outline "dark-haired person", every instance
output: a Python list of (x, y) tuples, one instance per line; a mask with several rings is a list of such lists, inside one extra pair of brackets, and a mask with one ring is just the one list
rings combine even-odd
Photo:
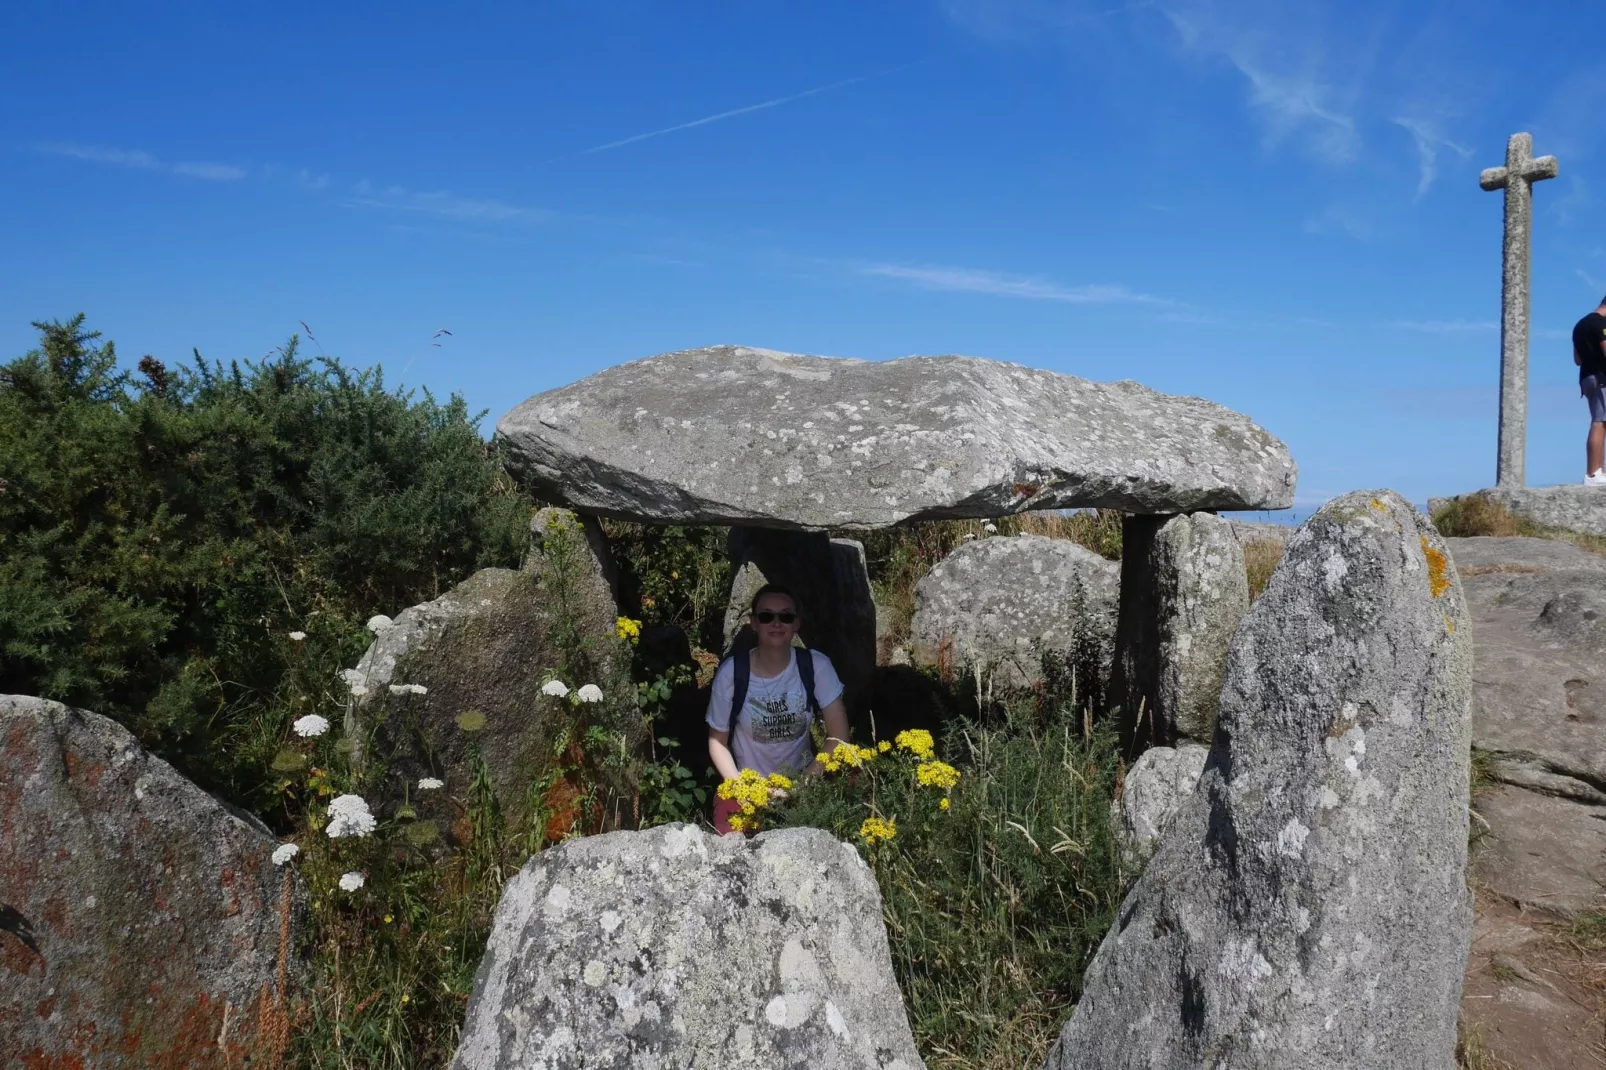
[(1606, 487), (1606, 422), (1606, 297), (1598, 307), (1575, 324), (1572, 334), (1575, 364), (1579, 367), (1581, 393), (1588, 403), (1591, 423), (1586, 442), (1586, 485)]
[[(816, 767), (810, 730), (816, 714), (824, 721), (828, 748), (848, 740), (848, 718), (842, 701), (843, 685), (828, 656), (792, 646), (802, 619), (796, 599), (788, 589), (772, 584), (760, 588), (749, 607), (757, 645), (724, 661), (714, 676), (707, 716), (709, 757), (722, 779), (735, 779), (746, 768), (766, 776), (776, 772), (791, 776)], [(739, 807), (735, 800), (715, 799), (713, 816), (716, 832), (730, 833), (729, 819)], [(799, 660), (806, 652), (807, 664)]]

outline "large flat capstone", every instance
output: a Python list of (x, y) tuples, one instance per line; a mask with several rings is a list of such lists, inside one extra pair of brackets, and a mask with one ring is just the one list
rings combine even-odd
[(1468, 610), (1441, 538), (1408, 502), (1388, 491), (1352, 493), (1328, 503), (1290, 539), (1285, 557), (1233, 639), (1212, 747), (1198, 786), (1160, 835), (1158, 847), (1084, 975), (1084, 994), (1048, 1060), (1050, 1070), (1151, 1070), (1159, 1068), (1451, 1070), (1472, 913), (1466, 879), (1472, 642)]
[(496, 430), (507, 466), (539, 490), (587, 513), (664, 523), (757, 525), (809, 529), (876, 529), (908, 520), (993, 517), (1034, 509), (1101, 505), (1136, 513), (1282, 508), (1292, 505), (1297, 470), (1284, 444), (1240, 414), (1203, 399), (1162, 394), (1132, 381), (1101, 383), (996, 361), (960, 356), (909, 357), (885, 362), (806, 356), (728, 345), (665, 354), (614, 367), (527, 400), (503, 417)]

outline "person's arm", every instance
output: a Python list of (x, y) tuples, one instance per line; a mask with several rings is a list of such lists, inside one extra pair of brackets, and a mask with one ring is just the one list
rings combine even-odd
[(716, 729), (710, 725), (708, 732), (708, 751), (711, 762), (722, 778), (728, 780), (736, 779), (739, 774), (729, 743), (731, 733)]
[[(832, 702), (821, 711), (821, 716), (826, 732), (824, 749), (827, 754), (838, 744), (849, 742), (850, 729), (845, 709), (840, 697)], [(823, 764), (816, 759), (804, 771), (805, 775), (817, 774), (823, 770)]]

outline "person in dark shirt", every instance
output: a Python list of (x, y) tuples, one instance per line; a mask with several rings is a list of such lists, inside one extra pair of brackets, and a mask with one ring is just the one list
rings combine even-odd
[(1575, 364), (1579, 367), (1581, 393), (1588, 403), (1591, 423), (1586, 442), (1586, 473), (1584, 484), (1594, 486), (1606, 486), (1606, 426), (1606, 297), (1599, 306), (1575, 324), (1572, 334)]

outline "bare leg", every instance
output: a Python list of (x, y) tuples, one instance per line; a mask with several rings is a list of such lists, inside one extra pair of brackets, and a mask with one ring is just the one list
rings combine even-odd
[(1592, 422), (1587, 436), (1586, 445), (1587, 468), (1586, 475), (1591, 475), (1601, 470), (1606, 464), (1606, 423), (1598, 422)]

